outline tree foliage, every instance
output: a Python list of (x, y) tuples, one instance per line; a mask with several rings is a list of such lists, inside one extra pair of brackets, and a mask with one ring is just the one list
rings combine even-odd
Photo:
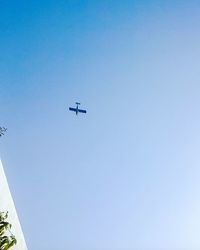
[(17, 241), (14, 235), (10, 232), (11, 226), (12, 225), (8, 222), (6, 220), (8, 216), (8, 212), (0, 212), (0, 250), (7, 250), (11, 248), (11, 247), (17, 243)]

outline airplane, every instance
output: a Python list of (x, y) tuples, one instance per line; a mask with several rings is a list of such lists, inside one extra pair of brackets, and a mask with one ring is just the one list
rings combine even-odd
[(73, 108), (69, 107), (70, 112), (71, 111), (73, 111), (77, 114), (75, 115), (78, 115), (78, 113), (85, 113), (88, 111), (80, 109), (79, 108), (80, 103), (76, 102), (76, 108)]
[(4, 136), (4, 134), (7, 130), (8, 129), (4, 127), (0, 127), (0, 138), (3, 134)]

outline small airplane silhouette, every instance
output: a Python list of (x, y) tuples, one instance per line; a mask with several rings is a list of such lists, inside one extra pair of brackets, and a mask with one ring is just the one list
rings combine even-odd
[(7, 130), (8, 129), (4, 127), (0, 127), (0, 138), (3, 134), (4, 136), (4, 134)]
[(71, 111), (73, 111), (77, 114), (75, 115), (78, 115), (78, 113), (85, 113), (88, 111), (80, 109), (79, 108), (80, 103), (76, 102), (76, 108), (73, 108), (69, 107), (70, 112)]

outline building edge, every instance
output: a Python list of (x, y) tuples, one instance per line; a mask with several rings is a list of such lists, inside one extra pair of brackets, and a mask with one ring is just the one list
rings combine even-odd
[(13, 198), (12, 197), (8, 183), (8, 182), (3, 166), (1, 159), (0, 160), (0, 212), (4, 212), (8, 211), (8, 221), (12, 226), (11, 231), (16, 238), (17, 242), (17, 244), (10, 249), (12, 250), (28, 250), (27, 247), (22, 229), (16, 209)]

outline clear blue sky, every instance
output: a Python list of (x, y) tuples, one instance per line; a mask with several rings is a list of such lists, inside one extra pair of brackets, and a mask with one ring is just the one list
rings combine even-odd
[[(8, 0), (0, 2), (0, 46), (1, 50), (0, 71), (0, 125), (8, 127), (8, 132), (1, 140), (0, 147), (2, 159), (21, 222), (29, 250), (74, 250), (131, 248), (140, 249), (152, 249), (156, 248), (176, 249), (184, 247), (200, 249), (200, 153), (200, 28), (200, 1), (167, 1), (89, 0), (23, 0)], [(72, 105), (79, 100), (88, 111), (87, 115), (77, 116), (67, 110)]]

